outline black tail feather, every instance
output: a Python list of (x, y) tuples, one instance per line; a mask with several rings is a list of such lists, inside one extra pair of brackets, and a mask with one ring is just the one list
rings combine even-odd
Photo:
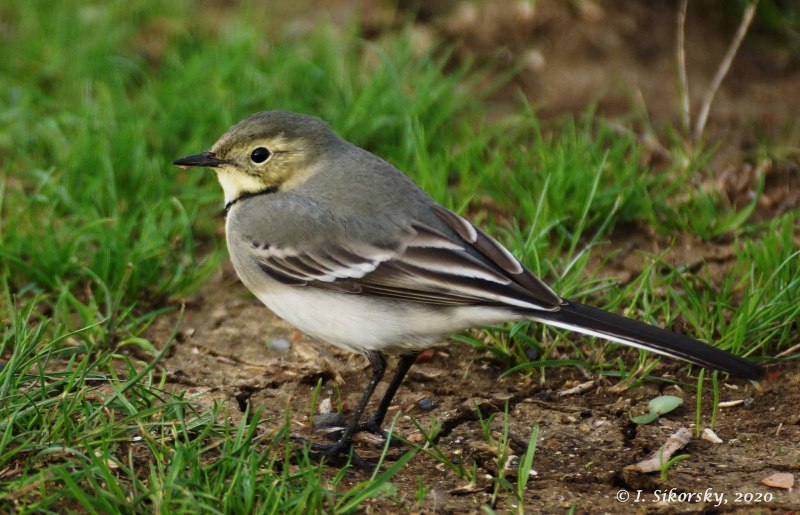
[(565, 301), (561, 309), (555, 312), (537, 312), (533, 318), (542, 322), (573, 330), (693, 363), (708, 368), (720, 370), (745, 379), (759, 379), (763, 374), (763, 369), (759, 366), (735, 355), (694, 339), (654, 326), (572, 301)]

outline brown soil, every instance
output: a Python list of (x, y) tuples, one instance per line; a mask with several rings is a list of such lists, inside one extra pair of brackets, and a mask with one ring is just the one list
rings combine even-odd
[[(800, 508), (800, 493), (765, 486), (759, 482), (774, 472), (800, 473), (800, 373), (796, 362), (772, 369), (760, 392), (749, 384), (732, 381), (721, 385), (721, 400), (745, 400), (745, 404), (721, 410), (715, 428), (722, 445), (694, 438), (684, 451), (691, 456), (670, 469), (668, 477), (625, 473), (624, 468), (654, 452), (677, 427), (694, 427), (694, 384), (679, 387), (653, 382), (631, 389), (615, 389), (615, 381), (601, 380), (584, 393), (557, 399), (555, 393), (587, 380), (575, 369), (548, 370), (545, 381), (519, 375), (500, 378), (504, 368), (462, 345), (452, 345), (437, 352), (431, 362), (415, 365), (396, 397), (390, 416), (398, 415), (396, 431), (405, 438), (419, 438), (412, 419), (427, 428), (436, 420), (443, 425), (437, 444), (446, 457), (476, 464), (479, 480), (474, 486), (433, 458), (419, 454), (392, 480), (398, 491), (392, 500), (375, 500), (364, 505), (367, 511), (478, 512), (482, 504), (491, 503), (497, 451), (486, 443), (474, 408), (478, 405), (484, 416), (501, 411), (492, 426), (495, 437), (502, 433), (502, 407), (508, 402), (512, 454), (521, 455), (532, 428), (538, 423), (542, 431), (525, 502), (527, 512), (561, 512), (576, 504), (580, 512), (656, 511), (673, 513), (714, 511), (713, 502), (654, 502), (654, 491), (675, 488), (675, 493), (709, 491), (726, 497), (720, 512), (775, 511)], [(468, 57), (524, 65), (515, 87), (521, 87), (545, 117), (580, 111), (592, 102), (607, 116), (635, 113), (651, 122), (633, 130), (662, 132), (663, 125), (679, 126), (674, 61), (675, 6), (673, 2), (540, 2), (532, 12), (520, 1), (470, 5), (445, 1), (446, 9), (419, 11), (418, 36), (421, 46), (430, 39), (456, 43), (456, 59)], [(264, 410), (266, 432), (281, 426), (288, 409), (294, 431), (310, 438), (322, 438), (311, 431), (308, 417), (311, 389), (323, 379), (321, 397), (353, 407), (369, 373), (366, 361), (305, 337), (271, 314), (239, 284), (229, 266), (188, 302), (180, 337), (163, 363), (173, 388), (204, 403), (229, 402), (233, 412), (249, 404)], [(764, 220), (800, 206), (800, 126), (794, 113), (800, 112), (800, 68), (780, 50), (753, 38), (747, 40), (712, 110), (707, 137), (720, 148), (709, 165), (709, 186), (725, 191), (732, 204), (743, 204), (754, 191), (756, 166), (768, 175), (765, 195), (754, 216)], [(694, 112), (735, 28), (702, 5), (690, 9), (687, 25), (687, 57)], [(666, 259), (703, 268), (713, 277), (727, 273), (726, 263), (733, 259), (729, 242), (705, 242), (684, 235), (662, 236), (620, 229), (610, 247), (659, 250), (673, 246)], [(401, 16), (390, 9), (372, 10), (355, 0), (324, 1), (338, 19), (362, 13), (365, 33), (373, 37), (396, 26)], [(685, 405), (653, 425), (635, 426), (628, 413), (643, 411), (649, 399), (660, 393), (683, 396)], [(785, 150), (781, 160), (759, 161), (753, 146), (763, 135)], [(606, 274), (626, 280), (642, 268), (638, 258), (614, 260)], [(172, 332), (175, 316), (160, 318), (146, 336), (159, 344)], [(664, 363), (659, 374), (687, 380), (677, 365)], [(511, 87), (497, 97), (499, 112), (511, 110)], [(641, 502), (621, 502), (615, 497), (621, 489), (641, 496)], [(277, 338), (291, 341), (290, 350), (271, 350), (267, 344)], [(418, 507), (415, 496), (420, 480), (431, 489)], [(768, 493), (772, 502), (750, 503), (736, 502)], [(509, 497), (501, 494), (496, 509), (512, 510)], [(434, 402), (432, 411), (422, 411), (417, 403), (424, 398)], [(405, 8), (427, 6), (428, 2), (400, 1)], [(360, 472), (351, 472), (345, 482), (364, 480)], [(362, 453), (369, 454), (369, 445), (361, 444)]]

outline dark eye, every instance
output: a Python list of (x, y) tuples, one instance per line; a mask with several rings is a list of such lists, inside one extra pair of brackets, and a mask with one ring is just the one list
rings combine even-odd
[(263, 163), (270, 157), (271, 153), (269, 150), (263, 147), (257, 147), (251, 154), (251, 159), (254, 163), (259, 164)]

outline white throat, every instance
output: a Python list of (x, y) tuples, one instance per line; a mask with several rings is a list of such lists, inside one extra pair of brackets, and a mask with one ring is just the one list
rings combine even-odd
[(223, 190), (226, 204), (231, 202), (238, 198), (243, 194), (256, 192), (264, 189), (265, 185), (262, 182), (251, 176), (243, 173), (229, 171), (224, 169), (217, 170), (217, 177)]

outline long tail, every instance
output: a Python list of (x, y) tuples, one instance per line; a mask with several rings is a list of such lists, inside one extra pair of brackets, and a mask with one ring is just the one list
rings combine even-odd
[(748, 379), (757, 379), (763, 376), (763, 368), (744, 359), (702, 342), (667, 330), (572, 301), (565, 301), (560, 310), (555, 312), (538, 312), (530, 318), (537, 321), (579, 332), (686, 361), (705, 367), (728, 372), (735, 376)]

